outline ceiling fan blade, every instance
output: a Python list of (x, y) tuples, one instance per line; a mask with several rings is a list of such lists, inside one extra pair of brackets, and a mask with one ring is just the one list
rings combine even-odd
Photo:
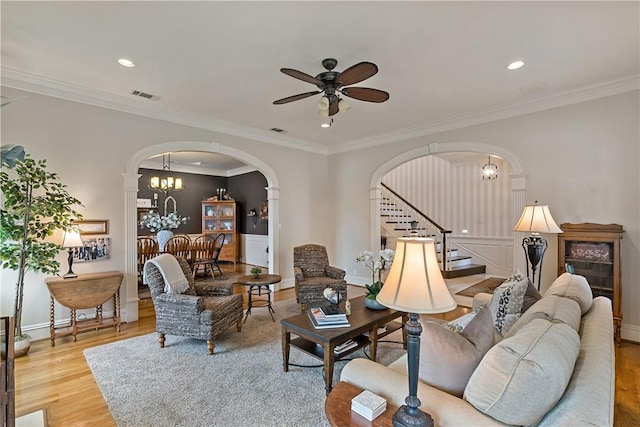
[(362, 62), (352, 66), (348, 68), (338, 75), (336, 82), (344, 86), (345, 86), (357, 83), (369, 78), (376, 74), (379, 68), (374, 64), (370, 62)]
[(312, 76), (297, 70), (288, 68), (281, 68), (280, 71), (290, 76), (303, 81), (316, 85), (322, 88), (324, 87), (324, 83), (320, 80)]
[(347, 88), (343, 88), (339, 91), (344, 95), (356, 99), (364, 101), (371, 102), (379, 103), (387, 101), (389, 98), (389, 94), (384, 91), (375, 89), (359, 87), (351, 87)]
[(314, 92), (309, 92), (295, 95), (280, 99), (273, 102), (274, 105), (279, 105), (299, 100), (312, 96), (316, 94), (321, 93), (321, 91), (312, 91)]
[(330, 103), (329, 108), (329, 116), (332, 116), (338, 113), (339, 111), (338, 104), (339, 106), (339, 98), (337, 97), (333, 97)]

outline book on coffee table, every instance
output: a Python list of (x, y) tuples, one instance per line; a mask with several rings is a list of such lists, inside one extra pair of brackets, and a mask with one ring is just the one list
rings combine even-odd
[(309, 310), (309, 314), (313, 316), (317, 324), (343, 324), (348, 322), (346, 315), (326, 315), (323, 310), (319, 307), (315, 307), (310, 309)]
[(341, 328), (350, 327), (350, 323), (347, 321), (333, 321), (321, 323), (316, 320), (316, 317), (312, 313), (310, 309), (307, 313), (310, 320), (315, 329), (320, 329)]

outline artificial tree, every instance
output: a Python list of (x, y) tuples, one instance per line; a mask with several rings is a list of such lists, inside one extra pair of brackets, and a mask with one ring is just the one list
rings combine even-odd
[(56, 275), (59, 269), (59, 263), (55, 259), (60, 250), (60, 244), (44, 241), (58, 229), (67, 230), (71, 227), (73, 219), (82, 217), (74, 208), (75, 205), (82, 206), (80, 201), (70, 195), (57, 174), (46, 171), (46, 160), (34, 160), (19, 146), (3, 146), (2, 151), (0, 181), (2, 196), (0, 239), (0, 258), (3, 269), (10, 269), (18, 272), (14, 310), (16, 342), (30, 338), (22, 333), (22, 320), (25, 273), (30, 271)]

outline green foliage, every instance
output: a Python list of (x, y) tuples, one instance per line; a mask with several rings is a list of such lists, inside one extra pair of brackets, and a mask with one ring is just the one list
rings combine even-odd
[(3, 269), (18, 270), (15, 311), (16, 325), (16, 337), (22, 336), (21, 323), (24, 277), (27, 270), (49, 274), (57, 274), (60, 265), (55, 259), (60, 249), (58, 244), (42, 241), (59, 229), (68, 230), (74, 218), (81, 218), (80, 214), (73, 209), (74, 205), (82, 206), (80, 201), (70, 195), (56, 173), (46, 171), (46, 160), (33, 160), (28, 154), (22, 159), (16, 157), (10, 162), (3, 161), (3, 168), (0, 174), (0, 187), (3, 198), (0, 220), (0, 259)]
[(250, 272), (255, 275), (259, 275), (262, 271), (261, 267), (255, 266), (251, 268)]
[(383, 282), (379, 281), (377, 281), (370, 285), (365, 285), (367, 290), (366, 296), (364, 297), (371, 299), (376, 299), (376, 297), (381, 290), (383, 286)]

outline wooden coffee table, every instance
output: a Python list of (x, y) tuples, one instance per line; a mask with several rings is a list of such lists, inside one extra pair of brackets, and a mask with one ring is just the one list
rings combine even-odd
[[(391, 309), (379, 310), (372, 310), (365, 307), (364, 302), (364, 296), (351, 299), (351, 314), (348, 318), (350, 327), (323, 329), (315, 329), (306, 312), (298, 315), (281, 320), (282, 330), (282, 341), (283, 369), (287, 373), (289, 365), (290, 348), (294, 347), (324, 362), (325, 389), (327, 394), (331, 392), (334, 366), (335, 362), (366, 346), (370, 346), (370, 358), (375, 361), (376, 357), (378, 339), (388, 335), (397, 330), (402, 329), (404, 347), (406, 350), (406, 331), (403, 327), (409, 316), (405, 313)], [(334, 351), (335, 347), (345, 342), (352, 338), (358, 345), (337, 355)], [(378, 335), (378, 329), (386, 324), (386, 331)], [(401, 323), (394, 320), (401, 317)], [(292, 334), (298, 337), (291, 340)]]
[(330, 425), (338, 427), (345, 427), (349, 426), (354, 427), (393, 427), (392, 418), (398, 408), (388, 403), (385, 411), (371, 422), (357, 413), (351, 410), (351, 400), (364, 390), (341, 380), (332, 390), (325, 401), (325, 413)]

